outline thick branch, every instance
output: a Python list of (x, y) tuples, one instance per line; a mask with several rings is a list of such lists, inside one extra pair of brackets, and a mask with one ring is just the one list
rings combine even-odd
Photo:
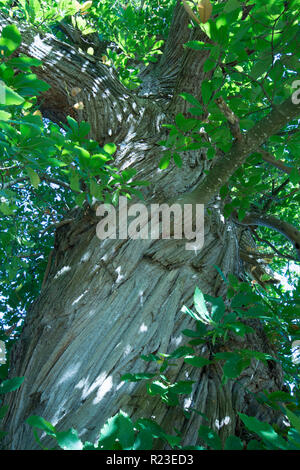
[(63, 20), (59, 23), (58, 27), (66, 36), (71, 42), (74, 46), (79, 47), (86, 52), (89, 47), (93, 47), (93, 55), (99, 57), (105, 53), (106, 49), (110, 43), (107, 41), (101, 41), (97, 32), (86, 35), (83, 35), (81, 31), (70, 24)]
[[(15, 23), (22, 35), (22, 43), (16, 52), (25, 54), (38, 59), (42, 61), (42, 66), (35, 69), (35, 73), (52, 87), (42, 96), (41, 109), (44, 116), (58, 123), (66, 122), (66, 116), (70, 115), (79, 121), (84, 120), (91, 124), (91, 136), (101, 144), (109, 140), (117, 140), (127, 134), (129, 128), (137, 119), (141, 106), (135, 98), (133, 93), (128, 90), (119, 82), (113, 69), (105, 65), (92, 56), (87, 54), (81, 53), (71, 46), (56, 39), (53, 35), (40, 33), (34, 30), (30, 25)], [(0, 32), (9, 20), (0, 13)], [(81, 92), (74, 97), (71, 92), (75, 88), (80, 88)], [(83, 102), (83, 109), (76, 107), (77, 102)]]
[(264, 150), (260, 149), (259, 152), (261, 155), (263, 160), (275, 167), (288, 174), (290, 174), (293, 169), (293, 168), (288, 166), (283, 162), (280, 160), (278, 160), (268, 152)]
[(268, 216), (255, 213), (249, 213), (240, 223), (243, 225), (251, 226), (255, 225), (267, 227), (275, 230), (280, 233), (288, 239), (293, 245), (297, 252), (299, 260), (300, 258), (300, 231), (298, 230), (292, 225), (273, 216)]
[(203, 66), (210, 52), (207, 50), (199, 51), (188, 48), (183, 48), (185, 43), (192, 40), (197, 40), (207, 42), (211, 42), (208, 36), (194, 23), (192, 29), (188, 26), (193, 23), (190, 17), (184, 8), (181, 0), (178, 0), (175, 7), (168, 37), (163, 54), (159, 62), (151, 71), (147, 70), (141, 76), (144, 82), (141, 88), (147, 88), (147, 81), (153, 90), (156, 83), (160, 94), (167, 96), (174, 96), (167, 110), (174, 115), (180, 112), (185, 112), (190, 105), (177, 95), (182, 92), (187, 92), (193, 94), (196, 98), (201, 98), (201, 84), (204, 79), (209, 79), (214, 71), (203, 73)]
[(293, 104), (289, 97), (284, 103), (274, 109), (243, 136), (240, 141), (235, 141), (230, 151), (223, 156), (219, 157), (207, 176), (199, 186), (192, 192), (181, 199), (181, 203), (195, 202), (205, 204), (209, 202), (218, 192), (221, 187), (226, 184), (231, 175), (244, 163), (249, 155), (260, 148), (262, 144), (266, 142), (269, 138), (280, 130), (292, 120), (300, 115), (300, 104)]

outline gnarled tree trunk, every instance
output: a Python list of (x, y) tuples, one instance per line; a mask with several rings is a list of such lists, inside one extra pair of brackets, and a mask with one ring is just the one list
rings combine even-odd
[[(129, 414), (134, 420), (140, 417), (155, 417), (170, 434), (175, 429), (182, 431), (185, 445), (198, 443), (197, 431), (204, 418), (196, 413), (188, 420), (178, 408), (167, 407), (157, 398), (147, 396), (144, 384), (120, 382), (120, 377), (127, 372), (153, 371), (155, 366), (140, 359), (141, 354), (158, 352), (169, 353), (185, 342), (182, 330), (193, 325), (193, 320), (180, 312), (183, 305), (192, 306), (195, 287), (212, 296), (222, 296), (225, 292), (223, 281), (214, 266), (218, 266), (225, 276), (230, 273), (242, 276), (238, 242), (240, 228), (222, 217), (222, 206), (217, 197), (206, 204), (204, 248), (197, 252), (185, 250), (185, 240), (99, 240), (96, 235), (97, 219), (92, 211), (74, 210), (70, 216), (73, 220), (57, 230), (50, 271), (43, 289), (28, 314), (22, 336), (12, 354), (12, 376), (25, 376), (23, 386), (8, 398), (9, 412), (6, 418), (6, 446), (11, 449), (33, 449), (37, 447), (31, 429), (25, 422), (27, 417), (34, 414), (42, 416), (60, 429), (76, 428), (83, 440), (95, 441), (103, 422), (121, 409)], [(205, 149), (185, 152), (182, 170), (172, 165), (164, 172), (157, 169), (162, 154), (158, 142), (166, 136), (166, 130), (161, 124), (170, 122), (176, 113), (185, 112), (187, 103), (177, 95), (183, 90), (199, 97), (202, 80), (210, 77), (201, 69), (206, 58), (197, 51), (183, 49), (182, 44), (191, 39), (202, 39), (199, 32), (187, 28), (188, 16), (177, 2), (169, 38), (161, 61), (152, 69), (143, 73), (143, 84), (138, 93), (127, 91), (109, 68), (49, 35), (37, 39), (37, 34), (24, 28), (21, 50), (43, 61), (43, 68), (35, 72), (52, 86), (42, 100), (42, 114), (57, 122), (63, 122), (69, 114), (91, 123), (91, 137), (102, 143), (115, 142), (117, 146), (116, 163), (120, 169), (136, 168), (138, 179), (147, 179), (152, 183), (144, 193), (146, 204), (174, 200), (178, 195), (194, 190), (204, 178), (211, 164), (205, 157)], [(193, 369), (182, 362), (170, 370), (172, 380), (188, 378), (195, 381), (191, 401), (185, 404), (186, 409), (195, 408), (208, 416), (210, 425), (224, 438), (231, 434), (241, 435), (236, 411), (270, 420), (274, 417), (252, 399), (251, 393), (264, 389), (277, 391), (283, 385), (279, 366), (254, 361), (237, 380), (221, 385), (222, 369), (216, 365)], [(243, 347), (273, 354), (259, 323), (252, 321), (256, 332), (238, 340), (231, 338), (232, 346)], [(85, 108), (77, 113), (73, 107), (75, 100), (68, 91), (77, 86), (82, 89), (80, 98)], [(209, 357), (209, 345), (198, 351)]]
[[(13, 374), (26, 377), (21, 389), (13, 394), (7, 419), (11, 449), (29, 449), (35, 447), (30, 427), (23, 422), (32, 414), (40, 415), (61, 429), (76, 428), (85, 440), (94, 441), (105, 420), (121, 409), (134, 419), (154, 416), (170, 433), (175, 428), (183, 432), (185, 444), (196, 444), (197, 430), (203, 419), (196, 414), (188, 421), (177, 408), (166, 407), (159, 399), (147, 396), (145, 387), (135, 383), (120, 382), (121, 375), (128, 372), (154, 371), (139, 356), (157, 352), (167, 353), (184, 344), (182, 329), (193, 326), (193, 320), (179, 312), (183, 304), (192, 307), (194, 289), (197, 284), (204, 292), (215, 296), (224, 294), (223, 283), (213, 265), (219, 266), (225, 275), (237, 271), (238, 261), (237, 240), (234, 228), (222, 223), (217, 217), (206, 221), (205, 246), (197, 255), (185, 250), (184, 241), (164, 240), (107, 240), (100, 242), (95, 233), (95, 220), (86, 215), (63, 227), (57, 233), (51, 272), (44, 288), (28, 316), (22, 336), (12, 357)], [(279, 368), (255, 361), (238, 379), (221, 386), (222, 369), (216, 365), (196, 369), (181, 363), (170, 371), (172, 381), (188, 378), (195, 381), (190, 407), (197, 409), (209, 417), (209, 423), (225, 437), (236, 432), (238, 410), (262, 418), (265, 410), (258, 407), (250, 392), (279, 389), (282, 384)], [(254, 324), (257, 333), (244, 337), (236, 346), (272, 353), (258, 324)], [(208, 348), (204, 346), (200, 353), (209, 356)]]

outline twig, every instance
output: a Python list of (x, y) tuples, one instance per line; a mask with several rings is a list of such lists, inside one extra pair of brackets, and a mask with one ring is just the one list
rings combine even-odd
[(238, 71), (232, 66), (229, 64), (221, 64), (223, 68), (224, 67), (228, 67), (234, 70), (234, 72), (236, 72), (243, 76), (244, 76), (249, 79), (249, 81), (256, 84), (261, 88), (264, 95), (267, 98), (268, 102), (272, 103), (272, 99), (270, 97), (267, 93), (262, 83), (261, 83), (257, 80), (256, 80), (248, 74), (244, 72)]
[(70, 219), (66, 219), (59, 222), (57, 222), (53, 223), (48, 226), (40, 233), (39, 237), (41, 237), (49, 230), (54, 228), (56, 229), (61, 227), (74, 221), (74, 218)]
[(18, 258), (35, 258), (43, 255), (41, 254), (43, 253), (25, 253), (27, 252), (23, 253), (14, 255)]
[(263, 239), (260, 237), (258, 235), (255, 230), (252, 230), (252, 232), (254, 236), (258, 241), (266, 244), (278, 255), (283, 258), (293, 261), (297, 262), (298, 260), (290, 255), (281, 253), (274, 245), (267, 240)]
[[(266, 196), (263, 196), (268, 198), (268, 200), (263, 206), (262, 212), (265, 213), (268, 211), (274, 201), (274, 196), (277, 196), (280, 192), (290, 181), (289, 179), (286, 179), (282, 184), (275, 189), (274, 188), (274, 179), (272, 182), (272, 191), (270, 196), (264, 195)], [(264, 199), (263, 197), (262, 200)]]
[[(65, 188), (69, 190), (71, 190), (71, 189), (70, 185), (67, 183), (59, 179), (51, 177), (47, 175), (39, 175), (40, 180), (54, 184)], [(13, 180), (9, 181), (3, 185), (3, 189), (7, 189), (21, 182), (28, 181), (30, 177), (24, 176), (16, 178)], [(73, 191), (77, 193), (81, 193), (78, 191), (72, 190)]]
[(254, 225), (262, 226), (270, 228), (280, 233), (290, 241), (293, 245), (297, 253), (299, 259), (300, 261), (300, 232), (291, 224), (287, 222), (281, 220), (275, 217), (257, 213), (250, 213), (241, 221), (235, 220), (235, 222), (241, 225), (251, 226)]

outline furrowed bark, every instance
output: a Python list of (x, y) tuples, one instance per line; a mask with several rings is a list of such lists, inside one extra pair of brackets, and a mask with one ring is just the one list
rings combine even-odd
[[(90, 55), (78, 52), (75, 48), (57, 39), (50, 34), (45, 34), (37, 31), (29, 25), (16, 24), (22, 34), (22, 43), (16, 52), (28, 55), (42, 61), (43, 65), (34, 70), (38, 77), (48, 83), (52, 87), (43, 95), (40, 108), (44, 116), (58, 123), (65, 123), (68, 115), (79, 121), (84, 120), (89, 122), (91, 126), (91, 137), (103, 144), (109, 141), (120, 141), (127, 135), (130, 128), (142, 119), (144, 109), (141, 104), (141, 100), (137, 100), (135, 96), (120, 83), (113, 70)], [(7, 23), (7, 19), (0, 14), (0, 31)], [(73, 98), (71, 91), (75, 88), (81, 88), (80, 92)], [(83, 110), (73, 107), (79, 102), (83, 104)]]
[[(6, 398), (9, 409), (5, 422), (8, 435), (4, 444), (11, 449), (36, 449), (37, 445), (25, 420), (32, 414), (43, 416), (60, 430), (77, 429), (83, 440), (95, 441), (104, 422), (122, 408), (134, 421), (140, 417), (154, 417), (169, 434), (176, 428), (183, 433), (183, 445), (199, 444), (198, 429), (201, 424), (212, 426), (224, 439), (232, 433), (243, 437), (243, 431), (237, 415), (238, 411), (273, 422), (281, 421), (277, 413), (257, 404), (253, 395), (262, 390), (273, 391), (282, 389), (282, 371), (275, 361), (264, 363), (253, 360), (238, 379), (222, 384), (222, 368), (218, 363), (202, 368), (193, 368), (181, 362), (167, 372), (171, 382), (189, 379), (194, 381), (191, 401), (182, 399), (182, 404), (191, 414), (189, 421), (179, 408), (166, 407), (159, 397), (148, 397), (144, 384), (121, 382), (120, 377), (127, 372), (155, 371), (155, 365), (141, 360), (139, 356), (158, 352), (169, 353), (186, 342), (181, 330), (194, 327), (193, 319), (181, 313), (182, 305), (193, 308), (193, 294), (196, 286), (212, 296), (225, 296), (226, 288), (215, 267), (219, 267), (226, 277), (230, 272), (241, 278), (243, 274), (239, 258), (238, 239), (239, 227), (222, 217), (222, 206), (217, 198), (212, 199), (217, 192), (216, 183), (204, 175), (211, 165), (196, 151), (185, 152), (183, 166), (180, 170), (173, 165), (164, 171), (157, 170), (162, 151), (157, 142), (167, 133), (160, 125), (169, 118), (164, 104), (137, 96), (123, 87), (115, 77), (114, 72), (49, 35), (43, 36), (24, 27), (21, 52), (42, 59), (43, 67), (37, 74), (52, 86), (42, 105), (45, 113), (56, 122), (63, 122), (68, 114), (89, 121), (92, 127), (91, 136), (100, 142), (113, 141), (118, 145), (115, 163), (119, 168), (135, 167), (138, 179), (148, 179), (152, 184), (144, 193), (147, 207), (153, 202), (164, 202), (200, 186), (200, 195), (207, 187), (210, 213), (205, 216), (205, 244), (201, 251), (193, 252), (185, 249), (186, 240), (99, 240), (96, 235), (97, 220), (93, 213), (75, 210), (69, 215), (71, 222), (57, 228), (54, 246), (41, 293), (28, 314), (22, 335), (11, 356), (11, 376), (25, 376), (23, 387)], [(187, 15), (178, 1), (165, 53), (158, 67), (158, 88), (151, 76), (150, 89), (156, 97), (160, 80), (163, 87), (168, 79), (175, 94), (170, 114), (186, 110), (176, 95), (181, 91), (187, 91), (197, 96), (203, 75), (204, 56), (200, 59), (195, 51), (183, 49), (182, 44), (189, 36)], [(269, 343), (259, 322), (250, 320), (256, 333), (230, 338), (225, 347), (257, 350), (276, 356), (276, 351)], [(82, 88), (83, 110), (74, 115), (70, 90), (74, 87)], [(237, 158), (233, 150), (222, 164), (228, 178), (233, 170), (231, 158)], [(201, 356), (210, 357), (211, 346), (208, 342), (196, 350)], [(239, 165), (246, 159), (246, 149), (237, 146), (236, 151), (243, 150)], [(193, 412), (193, 408), (207, 415), (208, 420)], [(283, 127), (284, 115), (274, 129)], [(255, 135), (248, 143), (254, 148)]]

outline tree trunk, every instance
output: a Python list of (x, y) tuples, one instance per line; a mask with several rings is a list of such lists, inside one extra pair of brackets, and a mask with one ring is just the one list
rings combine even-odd
[[(181, 330), (193, 326), (194, 320), (180, 312), (183, 304), (192, 308), (195, 286), (211, 296), (224, 296), (225, 286), (215, 267), (219, 267), (226, 277), (229, 273), (242, 276), (238, 242), (240, 228), (222, 217), (222, 203), (216, 198), (206, 205), (204, 247), (198, 252), (185, 250), (185, 240), (99, 240), (96, 235), (97, 219), (92, 211), (74, 210), (70, 216), (74, 220), (57, 230), (49, 275), (39, 297), (34, 303), (27, 317), (21, 338), (13, 351), (11, 376), (25, 376), (22, 387), (7, 398), (9, 409), (5, 423), (8, 434), (5, 442), (8, 449), (37, 449), (31, 429), (24, 421), (31, 415), (40, 415), (63, 431), (74, 426), (82, 439), (94, 442), (104, 422), (122, 408), (134, 420), (140, 417), (154, 417), (168, 433), (173, 433), (175, 428), (183, 433), (183, 445), (193, 445), (199, 443), (197, 430), (202, 423), (211, 426), (218, 431), (223, 439), (230, 434), (242, 435), (237, 411), (271, 421), (274, 417), (252, 399), (252, 394), (264, 389), (271, 391), (282, 388), (282, 375), (278, 365), (253, 361), (237, 380), (221, 385), (222, 369), (216, 365), (194, 368), (180, 362), (168, 372), (171, 381), (188, 379), (195, 380), (191, 401), (185, 403), (186, 409), (195, 408), (209, 417), (209, 423), (196, 413), (188, 420), (178, 407), (167, 407), (156, 397), (148, 397), (144, 384), (120, 382), (120, 377), (127, 372), (154, 371), (156, 366), (141, 360), (139, 356), (157, 352), (169, 353), (186, 342)], [(49, 36), (33, 43), (30, 30), (23, 32), (23, 51), (43, 60), (43, 70), (38, 74), (53, 86), (42, 102), (43, 114), (57, 122), (64, 121), (67, 115), (75, 112), (66, 89), (85, 84), (81, 98), (85, 105), (75, 118), (88, 120), (92, 126), (91, 136), (102, 144), (114, 141), (117, 145), (116, 165), (122, 170), (129, 167), (137, 169), (137, 178), (151, 181), (150, 189), (144, 191), (146, 204), (173, 200), (180, 194), (194, 189), (204, 178), (211, 164), (205, 157), (205, 149), (185, 152), (183, 167), (179, 169), (173, 165), (163, 172), (157, 169), (162, 154), (158, 142), (166, 136), (166, 129), (160, 125), (170, 121), (176, 112), (185, 112), (186, 102), (177, 96), (179, 91), (186, 91), (199, 96), (201, 81), (208, 76), (201, 71), (205, 57), (195, 59), (196, 51), (182, 52), (182, 43), (198, 35), (187, 28), (188, 18), (178, 1), (166, 49), (160, 63), (144, 77), (144, 83), (138, 95), (125, 89), (106, 66), (93, 63), (77, 51)], [(274, 355), (259, 323), (253, 320), (256, 333), (237, 339), (230, 338), (232, 346), (262, 351)], [(209, 358), (209, 344), (198, 350)], [(165, 95), (171, 89), (173, 98), (168, 100)], [(182, 26), (178, 25), (180, 8)]]
[[(20, 390), (12, 394), (9, 401), (9, 412), (6, 423), (9, 434), (7, 444), (10, 449), (36, 449), (31, 429), (23, 421), (32, 414), (40, 415), (63, 431), (73, 426), (83, 439), (94, 442), (103, 423), (121, 409), (134, 419), (154, 416), (167, 432), (172, 433), (175, 428), (183, 432), (185, 445), (197, 444), (197, 431), (203, 420), (197, 413), (189, 420), (176, 408), (167, 407), (158, 399), (147, 395), (144, 385), (120, 382), (121, 375), (128, 372), (150, 372), (156, 369), (140, 359), (141, 354), (145, 355), (156, 352), (169, 353), (185, 342), (181, 330), (193, 326), (193, 320), (179, 311), (184, 304), (192, 308), (194, 287), (198, 285), (204, 292), (215, 296), (224, 294), (224, 285), (213, 265), (219, 266), (224, 274), (237, 273), (238, 262), (237, 241), (234, 227), (221, 223), (217, 215), (206, 221), (205, 246), (197, 255), (186, 250), (182, 240), (107, 240), (100, 242), (95, 233), (95, 220), (87, 214), (58, 230), (50, 275), (45, 286), (28, 315), (22, 336), (12, 356), (13, 375), (26, 377)], [(271, 419), (251, 396), (251, 392), (280, 389), (283, 381), (278, 367), (255, 362), (236, 380), (221, 386), (222, 369), (216, 365), (197, 369), (182, 363), (170, 370), (170, 381), (188, 378), (195, 381), (190, 407), (197, 409), (209, 417), (209, 425), (218, 430), (223, 438), (231, 434), (241, 434), (237, 429), (237, 411), (263, 418)], [(245, 336), (236, 346), (271, 353), (261, 327), (253, 322), (257, 333)], [(208, 345), (201, 350), (202, 355), (209, 355)]]

